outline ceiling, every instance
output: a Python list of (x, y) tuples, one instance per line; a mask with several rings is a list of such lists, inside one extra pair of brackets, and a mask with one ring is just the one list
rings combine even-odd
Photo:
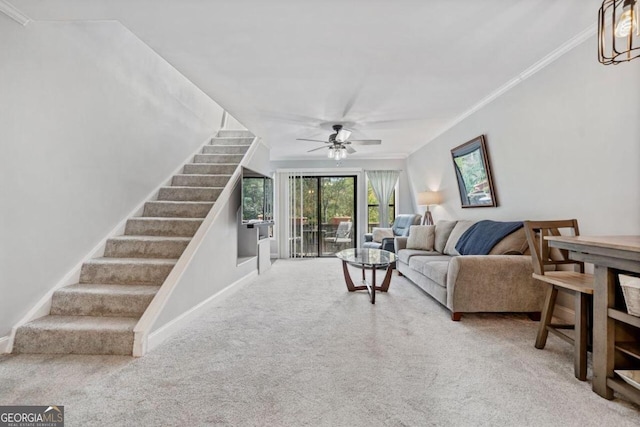
[(601, 0), (269, 0), (9, 0), (33, 20), (70, 20), (101, 19), (118, 20), (240, 121), (272, 146), (272, 159), (306, 159), (325, 156), (325, 151), (306, 152), (322, 144), (299, 141), (295, 138), (327, 139), (332, 124), (341, 123), (354, 130), (353, 139), (383, 139), (381, 146), (358, 146), (353, 158), (402, 158), (430, 141), (484, 99), (565, 43), (595, 24)]

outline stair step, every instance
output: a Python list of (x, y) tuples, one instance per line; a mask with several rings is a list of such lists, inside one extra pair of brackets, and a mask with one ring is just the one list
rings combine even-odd
[(142, 236), (157, 236), (180, 237), (193, 237), (202, 222), (202, 219), (192, 218), (177, 218), (155, 217), (137, 217), (128, 219), (125, 229), (125, 235)]
[(193, 163), (217, 164), (215, 163), (240, 163), (244, 155), (242, 154), (195, 154)]
[(189, 218), (204, 218), (211, 209), (214, 203), (210, 202), (173, 201), (152, 201), (145, 204), (143, 215), (145, 217), (166, 217)]
[(147, 285), (84, 284), (76, 284), (59, 289), (54, 292), (52, 300), (51, 315), (74, 316), (98, 316), (121, 317), (141, 317), (160, 287)]
[(252, 131), (244, 130), (219, 130), (217, 134), (217, 137), (252, 137), (253, 139), (254, 135), (250, 132)]
[(153, 285), (160, 286), (162, 284), (176, 264), (177, 259), (135, 258), (95, 258), (87, 261), (83, 264), (80, 273), (80, 283), (102, 283), (110, 285)]
[(201, 164), (190, 163), (185, 165), (183, 172), (185, 174), (233, 174), (236, 169), (237, 169), (238, 165), (233, 163), (229, 164)]
[(238, 145), (247, 146), (247, 147), (251, 145), (255, 138), (255, 137), (252, 136), (248, 137), (215, 137), (211, 139), (210, 144), (218, 146), (231, 145)]
[(173, 177), (172, 182), (172, 186), (202, 187), (224, 187), (232, 176), (229, 174), (219, 174), (215, 175), (211, 174), (178, 174)]
[(125, 317), (62, 316), (48, 315), (17, 328), (13, 349), (13, 353), (80, 354), (127, 355), (132, 355), (134, 335), (133, 330), (139, 318)]
[(159, 193), (158, 200), (177, 201), (208, 201), (212, 202), (216, 201), (223, 189), (222, 187), (190, 187), (184, 186), (182, 187), (176, 186), (170, 187), (161, 187)]
[(240, 154), (244, 155), (250, 147), (247, 145), (204, 145), (202, 153), (205, 154)]
[(85, 284), (89, 283), (135, 285), (161, 285), (172, 270), (177, 260), (175, 259), (155, 259), (133, 258), (98, 258), (89, 260), (82, 265), (79, 283)]
[(176, 259), (180, 257), (191, 240), (190, 237), (149, 236), (149, 235), (127, 235), (123, 236), (118, 236), (107, 240), (104, 256), (118, 258), (169, 258)]

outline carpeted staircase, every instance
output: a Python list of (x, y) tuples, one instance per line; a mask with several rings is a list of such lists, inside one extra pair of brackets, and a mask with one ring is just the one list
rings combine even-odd
[(53, 295), (50, 314), (19, 327), (16, 332), (13, 353), (89, 354), (131, 355), (134, 341), (133, 329), (194, 235), (255, 138), (249, 131), (221, 130), (211, 143), (203, 148), (202, 154), (195, 155), (194, 161), (184, 166), (183, 173), (173, 177), (171, 186), (160, 188), (158, 200), (146, 202), (142, 216), (128, 219), (124, 235), (111, 238), (107, 241), (104, 256), (87, 261), (82, 266), (79, 283), (56, 290)]

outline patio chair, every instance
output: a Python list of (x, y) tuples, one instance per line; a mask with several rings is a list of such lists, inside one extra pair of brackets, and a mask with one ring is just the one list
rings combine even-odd
[(352, 222), (348, 221), (343, 221), (339, 223), (339, 224), (335, 232), (330, 232), (324, 237), (324, 241), (329, 244), (333, 246), (345, 246), (351, 243)]

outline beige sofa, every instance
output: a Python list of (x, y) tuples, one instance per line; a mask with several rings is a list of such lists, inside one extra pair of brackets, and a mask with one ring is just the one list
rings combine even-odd
[[(395, 248), (398, 258), (396, 267), (399, 273), (405, 276), (427, 293), (450, 310), (454, 321), (460, 320), (462, 313), (481, 312), (529, 312), (533, 318), (538, 318), (543, 304), (545, 287), (536, 282), (532, 277), (532, 268), (531, 257), (521, 255), (529, 251), (523, 227), (510, 234), (497, 243), (487, 255), (460, 255), (455, 247), (463, 233), (472, 225), (475, 221), (440, 221), (427, 232), (432, 234), (432, 247), (427, 242), (424, 249), (413, 249), (407, 248), (408, 241), (416, 248), (415, 238), (398, 236), (395, 240)], [(415, 230), (415, 235), (423, 235), (425, 228)]]

